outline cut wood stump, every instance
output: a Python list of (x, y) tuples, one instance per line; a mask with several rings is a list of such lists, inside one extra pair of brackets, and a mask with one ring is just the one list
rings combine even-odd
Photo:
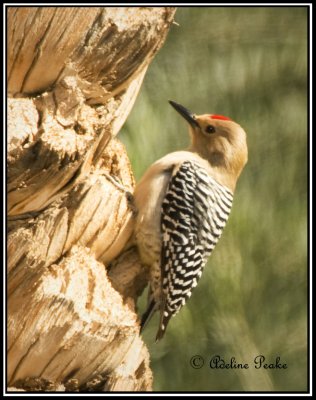
[(8, 194), (7, 198), (8, 220), (8, 276), (7, 280), (8, 308), (7, 377), (10, 390), (43, 391), (152, 391), (152, 377), (147, 349), (139, 335), (139, 322), (135, 309), (137, 300), (147, 283), (147, 271), (140, 263), (135, 247), (125, 245), (131, 238), (136, 210), (133, 205), (134, 178), (124, 146), (116, 137), (131, 110), (150, 62), (163, 43), (173, 20), (175, 7), (12, 7), (8, 9)]

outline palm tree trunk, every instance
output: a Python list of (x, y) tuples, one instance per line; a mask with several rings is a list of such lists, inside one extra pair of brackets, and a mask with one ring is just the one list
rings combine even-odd
[(8, 386), (25, 390), (60, 391), (152, 391), (152, 376), (147, 349), (139, 335), (139, 323), (134, 304), (147, 282), (147, 273), (140, 263), (135, 248), (125, 248), (132, 232), (135, 213), (132, 198), (134, 179), (126, 151), (116, 136), (132, 108), (148, 66), (165, 39), (176, 9), (167, 7), (152, 8), (148, 7), (7, 7), (8, 43), (8, 198), (8, 274), (7, 283), (8, 305)]

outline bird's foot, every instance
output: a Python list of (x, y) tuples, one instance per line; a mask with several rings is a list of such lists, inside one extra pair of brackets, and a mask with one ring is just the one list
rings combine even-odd
[(117, 180), (117, 178), (109, 174), (105, 173), (105, 176), (114, 186), (125, 194), (128, 204), (128, 206), (131, 210), (134, 216), (137, 215), (138, 210), (137, 209), (135, 205), (134, 198), (133, 194), (130, 192), (128, 188), (127, 188), (121, 183)]

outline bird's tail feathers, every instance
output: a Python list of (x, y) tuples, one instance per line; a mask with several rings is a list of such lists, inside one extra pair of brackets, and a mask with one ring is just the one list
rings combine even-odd
[(156, 342), (157, 342), (162, 339), (166, 331), (167, 326), (170, 319), (172, 315), (165, 312), (162, 312), (161, 315), (160, 323), (159, 324), (159, 328), (156, 337)]
[(152, 299), (149, 303), (149, 304), (146, 310), (142, 316), (140, 326), (140, 333), (142, 333), (144, 329), (147, 325), (153, 315), (156, 310), (156, 304), (154, 299)]
[(165, 296), (162, 296), (162, 302), (161, 306), (159, 327), (157, 333), (156, 338), (156, 342), (157, 342), (162, 339), (166, 331), (167, 326), (170, 319), (172, 315), (169, 310), (168, 312), (167, 309), (166, 304), (166, 300)]

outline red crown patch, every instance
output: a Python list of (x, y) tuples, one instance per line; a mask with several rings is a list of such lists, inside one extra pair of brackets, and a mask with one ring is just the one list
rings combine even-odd
[(209, 116), (211, 117), (209, 118), (223, 120), (227, 120), (231, 121), (231, 118), (225, 116), (213, 114)]

